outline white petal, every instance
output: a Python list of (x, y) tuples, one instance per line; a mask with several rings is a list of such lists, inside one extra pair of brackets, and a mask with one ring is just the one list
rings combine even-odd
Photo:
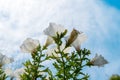
[[(49, 56), (53, 56), (54, 55), (56, 57), (60, 57), (60, 54), (56, 54), (55, 51), (59, 51), (58, 50), (56, 46), (54, 47), (53, 47), (47, 50), (46, 54)], [(69, 53), (71, 49), (71, 47), (67, 47), (64, 51), (64, 53)], [(65, 44), (62, 44), (60, 47), (61, 50), (63, 50), (65, 46)]]
[(79, 34), (77, 38), (72, 44), (75, 48), (76, 49), (80, 48), (80, 46), (87, 38), (87, 37), (84, 33), (80, 33), (82, 34)]
[(47, 41), (46, 39), (45, 47), (46, 47), (53, 43), (54, 41), (51, 37), (47, 36)]
[[(64, 53), (69, 53), (71, 49), (71, 47), (67, 47), (64, 51)], [(65, 44), (62, 44), (60, 47), (61, 51), (62, 50), (65, 48)]]
[(0, 65), (2, 65), (10, 63), (14, 61), (13, 58), (9, 58), (6, 56), (0, 53)]
[(23, 43), (20, 47), (21, 51), (24, 53), (29, 53), (30, 51), (29, 52)]
[(10, 63), (14, 61), (13, 58), (9, 58), (5, 56), (2, 61), (2, 64), (6, 64)]
[(105, 59), (104, 58), (102, 55), (97, 55), (96, 53), (96, 55), (91, 62), (92, 62), (94, 66), (100, 66), (98, 67), (103, 66), (109, 62)]
[(56, 47), (48, 49), (47, 48), (47, 53), (46, 51), (47, 56), (53, 56), (54, 54), (55, 57), (59, 57), (59, 55), (55, 53)]
[(62, 26), (58, 24), (54, 23), (50, 23), (48, 27), (48, 29), (47, 27), (44, 31), (44, 35), (45, 34), (49, 36), (55, 36), (58, 31), (59, 34), (65, 31), (65, 28)]
[(39, 45), (39, 40), (36, 40), (31, 38), (27, 38), (20, 47), (21, 51), (25, 53), (30, 53), (34, 51)]

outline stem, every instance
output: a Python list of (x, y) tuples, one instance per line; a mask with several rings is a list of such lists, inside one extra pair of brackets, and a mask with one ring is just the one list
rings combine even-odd
[[(79, 70), (78, 67), (75, 67), (75, 69), (73, 73), (71, 74), (74, 75), (73, 79), (75, 80), (76, 78), (76, 76), (78, 73), (76, 73), (76, 69), (79, 73), (81, 71), (81, 68), (85, 67), (81, 65), (83, 65), (83, 61), (84, 55), (82, 57), (81, 51), (80, 54), (78, 54), (78, 55), (80, 59), (80, 61)], [(76, 52), (78, 53), (80, 52)]]
[(65, 73), (66, 73), (65, 70), (65, 62), (63, 56), (63, 54), (64, 48), (61, 52), (60, 47), (59, 45), (58, 48), (58, 49), (61, 55), (62, 60), (63, 64), (63, 71), (64, 79), (62, 80), (66, 80)]
[[(37, 77), (38, 77), (39, 73), (38, 73), (39, 66), (41, 62), (41, 58), (42, 56), (41, 56), (42, 55), (42, 50), (38, 50), (38, 52), (34, 54), (35, 57), (33, 57), (34, 61), (33, 61), (33, 65), (35, 67), (35, 71), (34, 72), (35, 72), (33, 76), (33, 80), (37, 80)], [(36, 58), (37, 57), (37, 58)], [(39, 58), (39, 59), (38, 59)]]
[(64, 80), (66, 80), (65, 77), (65, 65), (64, 67), (65, 63), (65, 62), (62, 55), (61, 55), (63, 63), (63, 67), (64, 75)]

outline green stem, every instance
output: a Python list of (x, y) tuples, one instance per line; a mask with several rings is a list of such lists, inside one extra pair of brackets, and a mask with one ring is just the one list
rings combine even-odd
[[(41, 50), (38, 50), (38, 52), (34, 54), (33, 59), (34, 59), (33, 66), (35, 66), (35, 72), (33, 76), (33, 80), (37, 80), (38, 74), (40, 74), (38, 73), (39, 66), (41, 62), (42, 52)], [(39, 52), (40, 52), (40, 53)], [(40, 54), (40, 55), (39, 55)], [(37, 57), (37, 58), (36, 58)]]
[(65, 68), (65, 62), (63, 56), (63, 54), (64, 48), (61, 52), (60, 47), (59, 45), (58, 48), (58, 49), (61, 55), (62, 60), (63, 64), (63, 71), (64, 79), (62, 80), (66, 80), (66, 78), (65, 73), (66, 75)]
[(78, 67), (75, 67), (75, 69), (73, 73), (71, 74), (74, 75), (73, 79), (75, 80), (76, 78), (76, 76), (78, 73), (76, 73), (76, 69), (79, 73), (81, 71), (81, 68), (83, 68), (82, 63), (83, 65), (82, 61), (83, 62), (84, 55), (83, 57), (80, 51), (80, 55), (79, 52), (77, 52), (79, 56), (80, 59), (79, 70)]

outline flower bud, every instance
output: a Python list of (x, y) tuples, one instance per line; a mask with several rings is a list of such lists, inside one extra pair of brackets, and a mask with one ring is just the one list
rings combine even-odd
[(83, 42), (87, 39), (87, 36), (82, 32), (77, 31), (79, 30), (74, 29), (73, 30), (68, 38), (66, 45), (66, 47), (70, 46), (71, 44), (76, 50), (80, 50), (80, 47)]
[(67, 41), (66, 46), (68, 46), (74, 42), (80, 33), (80, 32), (75, 29), (73, 29)]

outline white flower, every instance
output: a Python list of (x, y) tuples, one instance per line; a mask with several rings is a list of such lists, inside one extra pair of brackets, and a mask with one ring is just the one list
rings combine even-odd
[(105, 59), (104, 58), (102, 55), (95, 54), (97, 55), (90, 61), (94, 66), (98, 66), (99, 67), (103, 66), (109, 62)]
[(47, 47), (55, 41), (51, 38), (52, 37), (47, 36), (47, 39), (45, 44), (44, 47)]
[(59, 57), (59, 55), (55, 53), (55, 50), (58, 48), (55, 47), (53, 48), (47, 49), (47, 53), (46, 51), (47, 56), (51, 56), (52, 58), (52, 56)]
[(6, 56), (0, 53), (0, 66), (10, 63), (14, 61), (13, 58), (9, 58)]
[[(60, 56), (60, 54), (55, 53), (55, 51), (59, 51), (58, 50), (56, 46), (55, 47), (51, 47), (53, 48), (47, 50), (46, 54), (49, 56), (61, 57)], [(67, 47), (64, 51), (64, 53), (69, 53), (71, 49), (71, 47)], [(61, 50), (63, 50), (65, 46), (65, 44), (62, 44), (60, 47)]]
[(55, 36), (58, 31), (58, 35), (59, 34), (65, 31), (65, 28), (59, 24), (54, 23), (50, 23), (48, 27), (49, 28), (47, 28), (43, 31), (45, 35), (51, 36)]
[(31, 38), (27, 38), (20, 47), (21, 51), (25, 53), (33, 53), (35, 50), (36, 52), (36, 50), (38, 47), (40, 43), (39, 44), (39, 40), (36, 40)]
[(77, 31), (79, 30), (73, 29), (69, 37), (66, 38), (67, 41), (66, 46), (72, 45), (76, 50), (80, 50), (80, 47), (83, 42), (87, 39), (87, 36), (82, 32)]
[(16, 80), (20, 80), (20, 75), (24, 73), (25, 72), (24, 68), (21, 68), (14, 71), (9, 68), (5, 69), (5, 71), (6, 75), (12, 78), (16, 78)]
[(83, 42), (87, 39), (87, 37), (84, 33), (80, 33), (73, 43), (72, 42), (73, 47), (77, 50), (80, 50), (80, 47)]

